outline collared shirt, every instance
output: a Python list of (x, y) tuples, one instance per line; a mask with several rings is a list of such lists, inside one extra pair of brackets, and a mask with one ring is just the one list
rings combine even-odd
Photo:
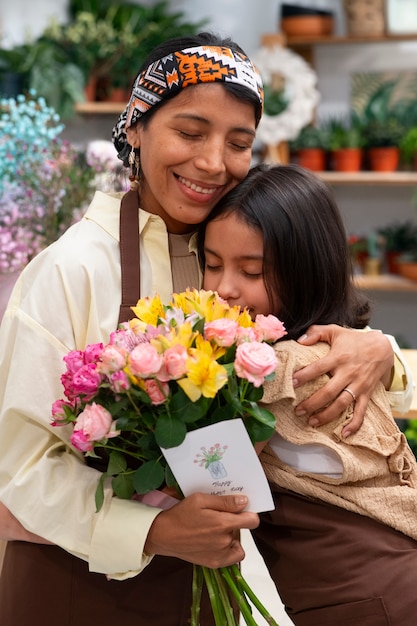
[[(96, 513), (94, 496), (99, 476), (98, 471), (86, 466), (82, 455), (73, 450), (69, 443), (71, 427), (51, 427), (51, 404), (64, 395), (59, 375), (65, 370), (63, 357), (69, 350), (84, 349), (88, 343), (107, 342), (109, 335), (117, 326), (121, 287), (120, 282), (119, 219), (120, 197), (97, 192), (84, 218), (72, 227), (56, 242), (37, 256), (23, 271), (16, 284), (3, 319), (0, 337), (0, 498), (28, 530), (42, 536), (88, 562), (90, 569), (120, 579), (136, 575), (151, 559), (142, 552), (150, 526), (160, 510), (132, 501), (112, 497), (108, 488), (103, 509)], [(172, 291), (172, 280), (166, 227), (162, 219), (140, 210), (141, 260), (141, 295), (154, 295), (157, 291), (163, 300), (168, 300)]]

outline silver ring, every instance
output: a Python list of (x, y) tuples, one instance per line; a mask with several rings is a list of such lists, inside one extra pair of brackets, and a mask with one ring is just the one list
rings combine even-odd
[(345, 391), (349, 393), (352, 397), (353, 398), (353, 402), (357, 401), (356, 400), (356, 396), (354, 392), (349, 388), (348, 389), (347, 387), (342, 390)]

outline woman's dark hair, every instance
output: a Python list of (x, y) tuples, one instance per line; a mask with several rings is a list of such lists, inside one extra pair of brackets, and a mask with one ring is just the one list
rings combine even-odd
[(204, 240), (207, 223), (232, 213), (253, 229), (262, 233), (264, 245), (264, 264), (263, 269), (266, 287), (271, 303), (273, 293), (277, 294), (280, 300), (280, 311), (273, 311), (284, 323), (288, 332), (287, 338), (297, 338), (304, 333), (311, 324), (334, 324), (362, 328), (369, 322), (370, 308), (369, 303), (352, 284), (352, 270), (346, 234), (342, 219), (334, 199), (328, 187), (316, 175), (296, 165), (260, 165), (251, 169), (245, 180), (220, 200), (208, 218), (200, 227), (198, 233), (198, 247), (201, 261), (204, 270)]
[[(229, 38), (222, 38), (215, 34), (208, 32), (202, 32), (197, 34), (184, 37), (173, 38), (162, 43), (158, 46), (150, 53), (141, 66), (137, 74), (139, 74), (156, 61), (176, 51), (190, 47), (203, 46), (227, 47), (242, 54), (247, 55), (238, 44)], [(222, 84), (229, 93), (241, 101), (246, 101), (253, 104), (255, 113), (255, 125), (258, 126), (262, 113), (262, 106), (257, 96), (248, 88), (242, 85), (224, 82)], [(158, 109), (178, 93), (178, 91), (171, 96), (167, 96), (156, 105), (152, 107), (146, 112), (141, 119), (141, 124), (147, 124)]]

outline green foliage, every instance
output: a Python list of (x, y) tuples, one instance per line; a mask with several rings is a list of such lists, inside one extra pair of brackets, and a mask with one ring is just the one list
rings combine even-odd
[(319, 148), (326, 149), (328, 144), (328, 134), (326, 129), (313, 125), (303, 127), (296, 139), (290, 143), (290, 144), (292, 150), (297, 150), (305, 148)]
[(417, 126), (412, 126), (406, 133), (402, 138), (400, 142), (400, 146), (401, 154), (403, 159), (406, 163), (411, 164), (414, 162), (414, 158), (417, 153)]
[(406, 131), (407, 111), (409, 105), (401, 100), (393, 101), (392, 95), (397, 81), (390, 81), (380, 85), (370, 97), (362, 112), (362, 122), (364, 130), (364, 141), (366, 147), (379, 147), (398, 146)]
[(167, 2), (163, 1), (149, 7), (127, 2), (116, 2), (109, 0), (76, 0), (69, 5), (71, 18), (68, 24), (62, 25), (52, 21), (38, 39), (31, 44), (16, 47), (9, 51), (0, 50), (0, 73), (10, 66), (25, 74), (29, 87), (35, 89), (39, 96), (45, 97), (47, 103), (55, 109), (64, 120), (73, 115), (76, 104), (85, 100), (84, 89), (91, 74), (109, 79), (111, 85), (129, 88), (140, 66), (148, 54), (158, 45), (171, 37), (195, 34), (206, 21), (192, 22), (185, 20), (182, 12), (172, 13)]
[(264, 84), (264, 113), (271, 116), (275, 116), (280, 114), (287, 108), (288, 104), (288, 99), (285, 94), (285, 89), (276, 89), (271, 86), (272, 85)]
[(377, 232), (384, 237), (386, 250), (388, 251), (405, 252), (409, 252), (415, 250), (417, 247), (417, 224), (411, 220), (408, 220), (403, 222), (395, 221), (381, 228), (379, 228)]
[(359, 118), (353, 110), (348, 116), (342, 116), (330, 117), (325, 124), (327, 131), (327, 142), (329, 151), (333, 151), (345, 148), (361, 148), (364, 144), (362, 123)]

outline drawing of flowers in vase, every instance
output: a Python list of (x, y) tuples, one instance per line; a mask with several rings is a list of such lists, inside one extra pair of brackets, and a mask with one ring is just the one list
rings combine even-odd
[(221, 446), (218, 442), (208, 449), (204, 446), (200, 448), (201, 453), (197, 453), (194, 463), (196, 463), (201, 467), (203, 467), (209, 471), (212, 478), (216, 480), (227, 476), (227, 472), (221, 460), (228, 446)]

